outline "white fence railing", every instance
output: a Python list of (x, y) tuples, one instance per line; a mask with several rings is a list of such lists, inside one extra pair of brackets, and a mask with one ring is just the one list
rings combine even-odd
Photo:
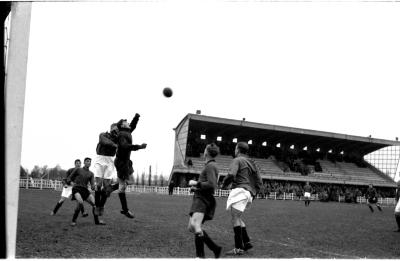
[[(19, 188), (34, 189), (52, 189), (56, 190), (61, 191), (63, 186), (61, 181), (56, 180), (36, 179), (20, 179), (19, 184)], [(126, 192), (151, 193), (168, 194), (168, 187), (151, 186), (141, 185), (129, 185), (126, 190)], [(259, 195), (256, 197), (260, 199), (285, 200), (304, 200), (303, 196), (299, 197), (292, 193), (283, 193), (279, 194), (276, 192), (271, 192), (263, 196)], [(175, 187), (172, 194), (177, 195), (188, 196), (193, 195), (189, 188), (185, 188)], [(378, 198), (378, 202), (382, 205), (395, 205), (395, 198)], [(228, 197), (230, 191), (219, 189), (215, 191), (214, 196), (219, 197)], [(368, 203), (364, 197), (357, 197), (357, 203), (364, 204)], [(310, 199), (313, 201), (318, 201), (319, 199), (318, 194), (312, 194)], [(344, 196), (339, 196), (338, 202), (345, 202)]]

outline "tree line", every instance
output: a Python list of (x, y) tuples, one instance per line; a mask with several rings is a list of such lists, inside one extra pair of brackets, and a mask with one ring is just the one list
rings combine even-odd
[[(42, 179), (57, 180), (61, 181), (66, 175), (67, 170), (62, 169), (60, 165), (56, 165), (54, 168), (50, 168), (46, 165), (42, 166), (35, 165), (31, 171), (30, 171), (22, 166), (20, 166), (20, 178), (23, 179), (29, 178), (38, 179)], [(152, 175), (151, 171), (148, 173), (142, 172), (139, 176), (139, 173), (133, 174), (133, 184), (137, 185), (160, 186), (167, 186), (167, 181), (163, 175), (154, 174)]]

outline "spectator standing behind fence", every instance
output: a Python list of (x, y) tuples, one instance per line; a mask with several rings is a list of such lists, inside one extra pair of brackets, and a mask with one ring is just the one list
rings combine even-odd
[(374, 212), (372, 205), (375, 204), (379, 211), (383, 211), (382, 210), (379, 203), (378, 202), (377, 194), (376, 190), (373, 186), (373, 184), (370, 184), (365, 195), (366, 200), (367, 198), (367, 202), (369, 209), (372, 211), (370, 212)]
[(242, 219), (242, 215), (247, 206), (249, 205), (256, 196), (260, 189), (262, 182), (259, 172), (255, 164), (248, 156), (249, 147), (247, 143), (243, 142), (238, 142), (235, 148), (235, 158), (233, 159), (229, 169), (228, 175), (224, 178), (223, 185), (223, 189), (227, 189), (228, 185), (232, 182), (232, 189), (228, 197), (226, 209), (230, 210), (231, 214), (234, 236), (235, 248), (225, 254), (232, 255), (241, 255), (246, 251), (253, 247), (248, 236), (245, 223)]
[(173, 191), (175, 184), (174, 186), (174, 182), (175, 181), (171, 180), (168, 186), (168, 193), (169, 195), (173, 195)]
[(396, 200), (396, 204), (394, 212), (395, 218), (398, 228), (395, 232), (400, 232), (400, 179), (397, 183), (397, 187), (395, 199)]
[[(71, 197), (72, 195), (72, 188), (71, 184), (67, 182), (67, 180), (72, 173), (77, 169), (81, 167), (81, 161), (80, 159), (76, 159), (74, 163), (75, 167), (67, 170), (65, 178), (64, 177), (62, 181), (63, 185), (63, 188), (60, 200), (57, 203), (50, 215), (55, 215), (61, 206), (62, 206), (66, 199)], [(83, 217), (87, 217), (88, 215), (85, 211), (83, 205), (82, 206), (81, 210), (82, 216)]]

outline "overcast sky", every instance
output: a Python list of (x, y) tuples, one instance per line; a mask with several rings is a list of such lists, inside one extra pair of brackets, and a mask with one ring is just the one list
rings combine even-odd
[[(36, 165), (53, 167), (58, 163), (65, 169), (72, 167), (75, 158), (94, 157), (99, 133), (108, 130), (111, 123), (123, 118), (130, 120), (137, 111), (142, 116), (132, 137), (135, 144), (148, 143), (147, 149), (131, 153), (135, 170), (141, 172), (151, 164), (158, 173), (168, 176), (172, 168), (174, 147), (174, 128), (187, 113), (194, 113), (199, 109), (205, 115), (236, 119), (245, 117), (248, 121), (309, 129), (393, 140), (400, 135), (399, 110), (400, 62), (400, 7), (397, 3), (283, 2), (237, 1), (160, 1), (112, 3), (32, 3), (32, 10), (22, 146), (22, 166), (31, 169)], [(162, 89), (167, 86), (173, 88), (174, 96), (168, 99), (162, 96)]]

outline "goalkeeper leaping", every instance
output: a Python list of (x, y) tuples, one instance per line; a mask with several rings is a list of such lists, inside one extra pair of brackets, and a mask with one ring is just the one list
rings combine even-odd
[(131, 151), (135, 151), (141, 149), (145, 149), (147, 146), (146, 142), (140, 145), (136, 145), (132, 144), (132, 133), (135, 129), (137, 125), (140, 116), (137, 112), (129, 125), (126, 119), (121, 119), (117, 124), (119, 131), (117, 141), (117, 148), (116, 157), (114, 161), (114, 164), (117, 170), (118, 182), (118, 193), (120, 200), (122, 209), (120, 214), (123, 214), (129, 218), (134, 218), (134, 215), (128, 208), (125, 192), (127, 186), (130, 180), (132, 180), (133, 169), (132, 162), (130, 159)]

